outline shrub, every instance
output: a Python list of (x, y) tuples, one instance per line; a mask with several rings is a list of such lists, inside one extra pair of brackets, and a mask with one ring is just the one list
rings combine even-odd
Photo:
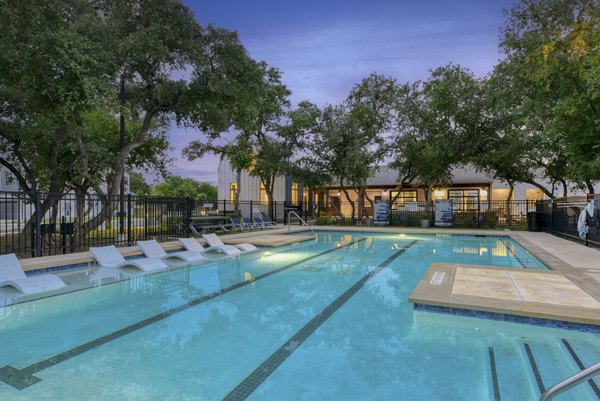
[(315, 225), (334, 225), (336, 224), (336, 220), (335, 217), (327, 215), (321, 215), (316, 221)]

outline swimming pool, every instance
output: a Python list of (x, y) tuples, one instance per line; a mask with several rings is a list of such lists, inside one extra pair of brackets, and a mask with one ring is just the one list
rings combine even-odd
[[(315, 240), (191, 268), (181, 268), (0, 309), (0, 400), (19, 400), (409, 400), (514, 401), (537, 400), (542, 388), (600, 359), (600, 340), (596, 334), (417, 311), (406, 300), (431, 263), (437, 261), (505, 266), (544, 267), (510, 240), (502, 238), (427, 236), (363, 233), (329, 233), (319, 235)], [(600, 395), (587, 383), (555, 399), (560, 400), (595, 401)]]

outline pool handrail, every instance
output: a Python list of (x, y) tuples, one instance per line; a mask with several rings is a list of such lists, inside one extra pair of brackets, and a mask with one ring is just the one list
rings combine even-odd
[(583, 382), (600, 373), (600, 361), (556, 384), (551, 387), (542, 393), (539, 401), (549, 401), (561, 393)]
[[(287, 218), (288, 223), (289, 223), (290, 219), (290, 217), (292, 214), (296, 216), (300, 221), (302, 224), (307, 226), (311, 230), (312, 234), (314, 234), (314, 230), (299, 214), (292, 210), (288, 212), (288, 220)], [(291, 229), (291, 225), (292, 224), (288, 224), (288, 230), (289, 232)]]

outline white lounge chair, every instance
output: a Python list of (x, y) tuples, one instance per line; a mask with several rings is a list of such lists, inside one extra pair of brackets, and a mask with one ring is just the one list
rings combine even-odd
[(203, 234), (203, 238), (210, 246), (215, 247), (221, 247), (225, 246), (226, 247), (233, 246), (238, 249), (242, 252), (251, 252), (257, 250), (257, 247), (253, 245), (248, 243), (244, 243), (232, 245), (225, 245), (219, 237), (215, 234)]
[(59, 289), (67, 286), (58, 276), (51, 274), (44, 274), (27, 277), (19, 261), (14, 253), (0, 256), (0, 287), (11, 286), (15, 288), (25, 295), (34, 294)]
[(134, 267), (146, 272), (153, 272), (167, 268), (168, 266), (164, 261), (154, 258), (139, 258), (130, 260), (126, 260), (113, 244), (109, 246), (101, 247), (90, 247), (89, 249), (99, 265), (102, 267), (120, 268), (125, 267)]
[(241, 251), (237, 248), (229, 245), (219, 246), (211, 246), (204, 248), (196, 239), (192, 238), (180, 238), (179, 240), (182, 245), (189, 251), (197, 252), (201, 252), (202, 254), (206, 254), (210, 252), (219, 252), (225, 255), (229, 256), (233, 256), (241, 254)]
[(171, 259), (176, 259), (180, 261), (184, 261), (190, 263), (197, 263), (206, 261), (207, 259), (201, 252), (189, 251), (183, 251), (172, 253), (167, 253), (156, 240), (147, 240), (145, 241), (138, 241), (137, 244), (140, 248), (146, 257), (160, 259), (167, 261)]

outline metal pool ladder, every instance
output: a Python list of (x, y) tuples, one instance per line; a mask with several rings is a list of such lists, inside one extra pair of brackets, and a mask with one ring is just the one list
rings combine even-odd
[(563, 392), (600, 373), (600, 362), (598, 362), (593, 365), (583, 370), (560, 382), (546, 390), (540, 397), (539, 401), (548, 401), (552, 399), (559, 394)]
[[(293, 210), (288, 212), (288, 220), (287, 218), (288, 223), (289, 223), (291, 214), (292, 215), (295, 215), (305, 226), (309, 227), (309, 228), (313, 235), (314, 233), (315, 235), (313, 228), (301, 217), (294, 211)], [(291, 225), (289, 224), (288, 225), (288, 231), (292, 230), (291, 229)]]

